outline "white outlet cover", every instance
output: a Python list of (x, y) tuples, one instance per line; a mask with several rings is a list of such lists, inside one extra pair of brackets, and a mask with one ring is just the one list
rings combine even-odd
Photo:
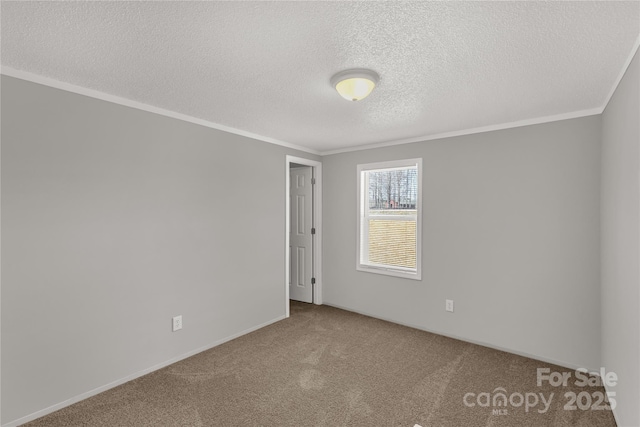
[(179, 330), (182, 329), (182, 316), (180, 315), (172, 318), (172, 331), (174, 332)]
[(445, 306), (445, 310), (449, 312), (453, 312), (454, 310), (454, 301), (452, 300), (446, 300)]

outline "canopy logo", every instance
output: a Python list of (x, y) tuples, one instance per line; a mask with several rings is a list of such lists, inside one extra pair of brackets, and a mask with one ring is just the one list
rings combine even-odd
[(508, 415), (507, 407), (520, 407), (524, 406), (527, 413), (532, 409), (542, 405), (536, 410), (540, 413), (546, 413), (549, 409), (554, 397), (554, 392), (547, 397), (542, 393), (536, 393), (530, 392), (524, 393), (515, 392), (508, 395), (506, 389), (498, 386), (492, 393), (484, 392), (478, 394), (469, 392), (464, 395), (463, 400), (465, 406), (470, 407), (478, 406), (481, 407), (493, 407), (493, 415)]
[[(548, 412), (554, 399), (555, 393), (531, 392), (522, 393), (518, 392), (508, 393), (504, 387), (497, 387), (491, 392), (484, 392), (478, 393), (468, 392), (463, 397), (463, 404), (468, 407), (477, 407), (490, 408), (493, 415), (508, 415), (509, 408), (517, 408), (524, 407), (525, 413), (534, 410), (541, 414)], [(574, 372), (553, 372), (548, 368), (537, 368), (537, 386), (541, 387), (547, 384), (553, 387), (606, 387), (611, 388), (617, 385), (618, 377), (614, 372), (608, 372), (602, 367), (599, 372), (589, 372), (583, 369), (579, 369)], [(602, 392), (598, 390), (590, 392), (585, 390), (580, 392), (568, 391), (564, 393), (564, 410), (610, 410), (616, 408), (615, 391)]]

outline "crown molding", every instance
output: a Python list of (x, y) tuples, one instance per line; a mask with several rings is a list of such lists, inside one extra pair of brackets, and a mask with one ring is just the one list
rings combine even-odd
[(447, 138), (481, 133), (540, 124), (583, 117), (601, 114), (603, 110), (601, 107), (592, 109), (554, 115), (511, 122), (500, 124), (441, 133), (423, 136), (391, 141), (344, 148), (340, 149), (324, 151), (320, 153), (322, 156), (379, 148)]
[(603, 104), (602, 109), (604, 111), (613, 96), (624, 76), (634, 57), (637, 53), (639, 49), (640, 45), (640, 34), (635, 42), (633, 47), (619, 75), (611, 89)]
[(235, 128), (219, 124), (187, 115), (94, 90), (4, 66), (0, 69), (0, 73), (9, 76), (90, 97), (173, 118), (230, 133), (316, 155), (323, 156), (413, 143), (481, 133), (552, 122), (602, 114), (612, 97), (625, 74), (634, 57), (640, 49), (640, 35), (639, 35), (619, 75), (601, 107), (590, 109), (499, 124), (454, 131), (371, 144), (348, 147), (332, 150), (320, 151)]
[(109, 94), (96, 90), (83, 87), (24, 71), (14, 69), (3, 65), (0, 70), (1, 74), (62, 90), (97, 99), (153, 113), (191, 123), (237, 135), (313, 154), (320, 155), (319, 151), (284, 141), (223, 125), (197, 118), (184, 114), (121, 97)]

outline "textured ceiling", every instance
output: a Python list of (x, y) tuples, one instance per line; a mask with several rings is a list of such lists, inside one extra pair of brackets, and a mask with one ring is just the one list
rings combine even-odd
[[(355, 146), (427, 137), (438, 134), (603, 108), (635, 46), (640, 30), (640, 2), (266, 2), (20, 2), (2, 1), (1, 55), (3, 69), (26, 72), (183, 114), (227, 127), (324, 152)], [(370, 97), (360, 102), (345, 102), (328, 83), (333, 73), (355, 67), (374, 69), (382, 78)]]

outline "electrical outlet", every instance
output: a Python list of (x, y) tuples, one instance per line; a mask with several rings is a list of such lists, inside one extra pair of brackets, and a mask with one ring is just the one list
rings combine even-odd
[(180, 315), (172, 318), (172, 331), (174, 332), (179, 330), (182, 329), (182, 315)]
[(454, 312), (454, 301), (452, 300), (448, 300), (447, 298), (445, 306), (445, 310), (448, 312)]

